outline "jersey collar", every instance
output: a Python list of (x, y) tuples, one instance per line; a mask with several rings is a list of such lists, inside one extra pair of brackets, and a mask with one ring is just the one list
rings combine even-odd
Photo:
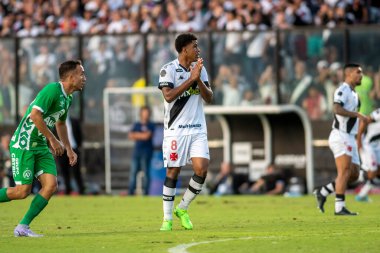
[(189, 70), (191, 69), (188, 69), (179, 63), (179, 59), (177, 59), (178, 65), (182, 68), (187, 72), (191, 71)]
[(352, 88), (348, 83), (344, 82), (343, 83), (343, 84), (348, 86), (352, 91), (356, 92), (355, 89)]
[(67, 95), (63, 87), (63, 85), (60, 81), (59, 83), (61, 87), (61, 90), (65, 97), (66, 99), (67, 97)]

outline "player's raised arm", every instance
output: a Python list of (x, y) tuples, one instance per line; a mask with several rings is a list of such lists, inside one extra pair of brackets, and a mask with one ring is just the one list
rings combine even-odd
[(197, 81), (198, 87), (203, 100), (207, 103), (211, 103), (213, 98), (213, 93), (209, 83), (207, 82), (202, 81), (202, 75), (206, 76), (207, 78), (207, 73), (204, 67), (203, 66), (203, 60), (202, 58), (198, 58), (197, 63), (194, 67), (194, 68), (198, 68), (202, 71), (201, 72)]
[(170, 103), (180, 96), (181, 95), (191, 86), (194, 81), (193, 81), (189, 79), (183, 83), (179, 86), (175, 88), (165, 87), (162, 88), (162, 92), (165, 100), (169, 103)]

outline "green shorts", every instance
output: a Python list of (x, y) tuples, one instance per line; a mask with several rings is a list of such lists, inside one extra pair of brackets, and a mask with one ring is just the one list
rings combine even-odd
[(51, 175), (57, 176), (57, 171), (55, 161), (53, 156), (48, 149), (40, 150), (25, 150), (10, 148), (12, 168), (13, 177), (16, 185), (33, 184), (33, 177), (37, 177), (44, 173), (53, 174)]

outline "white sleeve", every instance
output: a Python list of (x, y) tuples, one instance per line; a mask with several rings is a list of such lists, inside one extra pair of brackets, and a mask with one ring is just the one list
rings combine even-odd
[(208, 79), (208, 75), (206, 70), (205, 67), (202, 67), (200, 79), (204, 82), (207, 87), (211, 87), (210, 86)]
[(166, 65), (161, 68), (159, 76), (159, 81), (158, 88), (161, 89), (164, 87), (167, 87), (174, 88), (174, 83), (173, 68), (171, 64), (167, 65)]
[(343, 106), (347, 101), (347, 95), (345, 91), (345, 89), (343, 89), (343, 86), (339, 87), (334, 93), (334, 103), (335, 103), (339, 104)]

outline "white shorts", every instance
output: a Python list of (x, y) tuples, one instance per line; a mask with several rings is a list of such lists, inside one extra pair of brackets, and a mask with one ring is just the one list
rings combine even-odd
[(363, 142), (363, 145), (361, 150), (360, 151), (360, 156), (362, 163), (362, 168), (367, 171), (377, 171), (380, 161), (380, 148), (378, 143), (367, 143)]
[(207, 134), (203, 133), (201, 134), (197, 134), (181, 136), (173, 136), (165, 137), (163, 141), (163, 154), (164, 166), (169, 168), (174, 167), (181, 167), (187, 164), (191, 164), (191, 158), (196, 157), (200, 157), (210, 159), (208, 143), (207, 138)]
[(337, 129), (333, 129), (330, 134), (328, 142), (329, 142), (329, 146), (333, 153), (335, 158), (340, 157), (338, 156), (346, 155), (351, 156), (352, 162), (354, 164), (360, 165), (359, 155), (355, 138), (355, 136), (346, 133), (338, 130)]

